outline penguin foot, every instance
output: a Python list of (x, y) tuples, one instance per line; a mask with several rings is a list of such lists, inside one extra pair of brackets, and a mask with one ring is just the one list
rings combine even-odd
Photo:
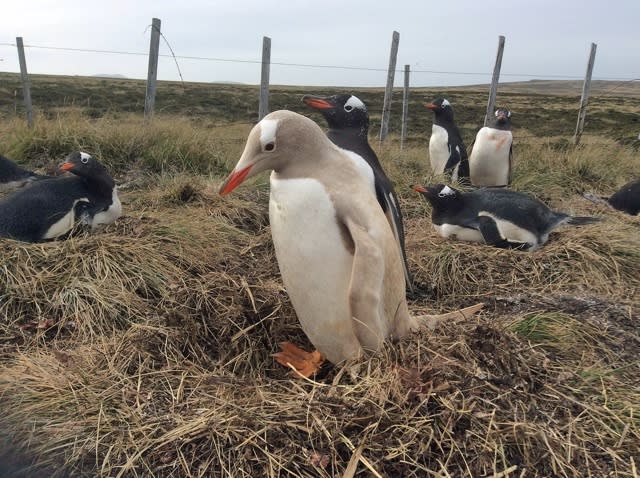
[(294, 368), (294, 376), (301, 378), (307, 378), (317, 372), (324, 361), (324, 357), (316, 350), (312, 352), (307, 352), (288, 341), (279, 343), (282, 351), (273, 354), (276, 361), (283, 366)]

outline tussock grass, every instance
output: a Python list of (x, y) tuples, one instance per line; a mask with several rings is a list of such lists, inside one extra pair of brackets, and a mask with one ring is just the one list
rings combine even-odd
[[(640, 339), (637, 330), (640, 253), (637, 219), (585, 201), (576, 192), (588, 187), (607, 189), (639, 171), (635, 155), (611, 142), (573, 150), (542, 142), (526, 144), (518, 151), (515, 188), (532, 192), (555, 208), (576, 214), (603, 216), (600, 224), (559, 228), (539, 251), (526, 253), (440, 239), (431, 228), (429, 205), (407, 186), (416, 182), (433, 183), (441, 180), (427, 172), (426, 144), (412, 145), (400, 153), (394, 139), (382, 148), (372, 142), (396, 186), (404, 211), (410, 267), (424, 294), (409, 303), (412, 314), (449, 310), (482, 300), (487, 304), (482, 315), (469, 321), (453, 321), (387, 346), (373, 357), (340, 367), (325, 366), (312, 382), (292, 380), (289, 371), (276, 365), (271, 356), (284, 339), (309, 348), (279, 277), (268, 224), (268, 188), (265, 176), (250, 180), (229, 197), (219, 198), (216, 189), (241, 152), (248, 125), (212, 126), (178, 118), (157, 118), (148, 130), (126, 115), (114, 119), (92, 120), (77, 116), (43, 123), (40, 133), (0, 128), (0, 136), (27, 161), (45, 157), (53, 141), (73, 141), (80, 148), (82, 137), (117, 149), (127, 142), (141, 150), (124, 161), (100, 158), (119, 172), (124, 216), (100, 234), (77, 233), (67, 240), (34, 245), (0, 240), (0, 462), (13, 466), (4, 473), (62, 476), (442, 476), (637, 476), (640, 433), (637, 374)], [(614, 169), (598, 159), (613, 147), (619, 161)], [(48, 138), (34, 148), (38, 135)]]

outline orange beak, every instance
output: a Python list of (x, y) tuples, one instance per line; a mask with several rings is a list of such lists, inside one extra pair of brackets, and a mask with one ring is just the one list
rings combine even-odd
[(323, 99), (311, 97), (303, 97), (303, 101), (309, 106), (315, 109), (321, 110), (334, 108), (333, 104)]
[(70, 162), (66, 162), (61, 165), (60, 164), (60, 169), (64, 171), (68, 171), (74, 168), (74, 164)]
[(428, 191), (424, 186), (418, 185), (411, 185), (410, 187), (414, 190), (418, 192), (425, 193), (429, 192)]
[(223, 196), (228, 194), (231, 192), (239, 185), (243, 182), (249, 173), (252, 167), (252, 164), (238, 171), (232, 172), (227, 178), (221, 186), (219, 190), (219, 194)]
[(433, 103), (427, 103), (429, 104), (425, 104), (426, 109), (435, 110), (440, 108), (435, 104)]

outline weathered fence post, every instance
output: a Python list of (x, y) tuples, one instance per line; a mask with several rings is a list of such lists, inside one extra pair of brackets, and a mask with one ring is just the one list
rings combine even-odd
[(404, 147), (404, 143), (408, 132), (408, 118), (409, 96), (410, 74), (410, 65), (405, 65), (404, 70), (404, 80), (403, 99), (402, 114), (401, 137), (400, 147), (401, 151)]
[(591, 43), (591, 47), (585, 79), (583, 85), (578, 120), (574, 137), (574, 145), (578, 145), (583, 132), (587, 106), (592, 74), (597, 46), (595, 43)]
[(505, 37), (501, 35), (499, 38), (498, 48), (492, 79), (487, 107), (484, 122), (484, 126), (488, 125), (489, 118), (494, 114), (496, 97), (503, 55), (505, 41)]
[(161, 29), (161, 20), (153, 17), (152, 22), (148, 69), (148, 75), (145, 98), (144, 117), (145, 121), (150, 121), (154, 113), (156, 90), (159, 49), (159, 44)]
[(22, 37), (16, 37), (16, 41), (19, 59), (19, 62), (23, 87), (24, 102), (27, 118), (28, 127), (33, 128), (33, 113), (30, 89), (30, 83), (27, 72), (26, 61), (24, 50), (23, 39)]
[(269, 86), (270, 64), (271, 42), (271, 38), (264, 36), (263, 39), (262, 60), (261, 77), (259, 104), (259, 116), (258, 120), (260, 120), (269, 113)]
[(396, 65), (399, 40), (399, 32), (393, 31), (392, 40), (389, 64), (387, 80), (385, 91), (383, 106), (382, 118), (380, 134), (380, 143), (384, 142), (388, 133), (388, 126), (390, 115), (390, 110), (394, 79)]

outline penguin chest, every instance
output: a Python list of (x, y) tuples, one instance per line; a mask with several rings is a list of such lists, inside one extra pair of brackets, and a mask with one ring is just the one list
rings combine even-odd
[(349, 241), (345, 235), (345, 227), (339, 224), (332, 198), (322, 183), (312, 178), (278, 179), (272, 172), (269, 208), (270, 224), (275, 251), (283, 281), (302, 327), (313, 344), (322, 352), (332, 348), (345, 337), (352, 337), (351, 313), (348, 296), (353, 262)]
[(506, 131), (485, 127), (478, 132), (469, 160), (470, 174), (472, 183), (476, 186), (502, 186), (507, 185), (509, 181), (510, 155), (512, 140), (512, 135), (511, 131)]
[(106, 210), (100, 212), (95, 214), (93, 218), (90, 220), (92, 229), (94, 229), (102, 225), (106, 225), (111, 224), (122, 215), (122, 208), (121, 203), (119, 199), (117, 191), (117, 186), (113, 188), (111, 203)]
[(441, 237), (461, 240), (471, 242), (484, 242), (483, 236), (479, 230), (472, 228), (460, 226), (455, 224), (444, 223), (439, 225), (434, 224), (434, 228)]
[(431, 168), (434, 174), (443, 174), (451, 153), (448, 138), (448, 133), (446, 129), (438, 125), (432, 125), (432, 132), (429, 143), (429, 152)]

